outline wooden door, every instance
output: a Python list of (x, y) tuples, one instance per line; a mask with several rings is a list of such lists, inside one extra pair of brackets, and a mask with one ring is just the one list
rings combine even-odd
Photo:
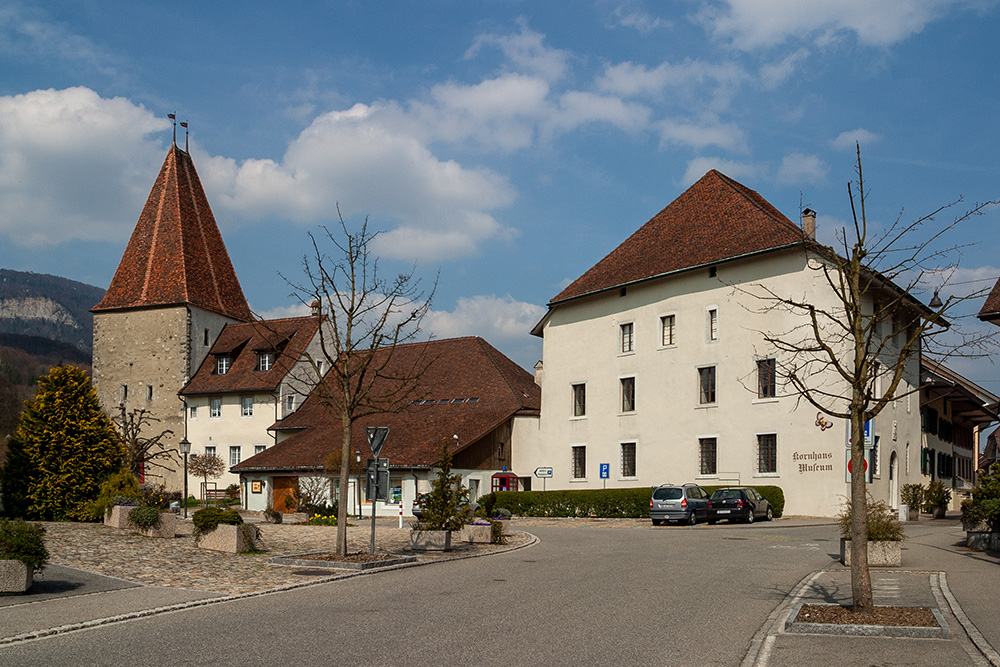
[(287, 513), (295, 511), (289, 506), (289, 502), (292, 496), (293, 491), (298, 485), (298, 476), (285, 476), (283, 477), (273, 477), (273, 501), (272, 506), (277, 512)]

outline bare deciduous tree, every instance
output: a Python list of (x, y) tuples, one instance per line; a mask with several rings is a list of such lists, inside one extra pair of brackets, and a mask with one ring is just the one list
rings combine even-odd
[(123, 405), (118, 405), (118, 412), (113, 419), (124, 446), (123, 468), (133, 473), (138, 479), (146, 466), (172, 472), (176, 469), (166, 464), (174, 462), (175, 453), (164, 445), (163, 439), (174, 433), (169, 428), (151, 437), (145, 437), (142, 432), (152, 424), (162, 421), (143, 408), (135, 408), (130, 411)]
[[(865, 209), (866, 194), (859, 146), (856, 161), (857, 193), (847, 184), (853, 216), (853, 231), (841, 230), (842, 251), (815, 243), (808, 246), (809, 267), (818, 274), (818, 289), (796, 298), (760, 283), (746, 290), (767, 304), (757, 312), (784, 312), (792, 315), (794, 324), (782, 330), (760, 332), (776, 352), (776, 380), (825, 415), (849, 421), (851, 454), (851, 564), (853, 609), (867, 615), (874, 611), (867, 555), (868, 534), (864, 427), (893, 400), (920, 390), (919, 361), (921, 353), (939, 357), (985, 355), (996, 344), (994, 335), (966, 331), (948, 320), (964, 301), (982, 298), (984, 291), (934, 300), (926, 307), (912, 293), (926, 291), (929, 279), (953, 274), (961, 246), (939, 247), (946, 233), (996, 202), (976, 204), (951, 216), (949, 210), (962, 204), (961, 198), (907, 223), (900, 217), (880, 231), (869, 225)], [(948, 221), (937, 222), (940, 215), (948, 215)]]
[[(369, 231), (367, 219), (357, 232), (349, 230), (338, 208), (339, 229), (332, 231), (325, 226), (318, 238), (310, 232), (312, 250), (303, 260), (305, 279), (302, 283), (287, 280), (302, 303), (309, 305), (318, 304), (323, 316), (319, 332), (319, 356), (305, 354), (314, 377), (327, 368), (324, 379), (312, 389), (312, 393), (342, 427), (339, 460), (351, 460), (353, 425), (363, 417), (400, 411), (414, 399), (418, 380), (431, 361), (422, 357), (412, 358), (401, 364), (396, 354), (397, 346), (416, 340), (423, 319), (429, 309), (436, 285), (426, 295), (420, 288), (420, 281), (415, 276), (415, 268), (387, 279), (380, 274), (378, 258), (371, 254), (371, 246), (378, 233)], [(347, 554), (347, 517), (350, 465), (339, 466), (337, 555)], [(320, 246), (329, 242), (335, 250), (333, 256)]]
[[(188, 469), (191, 474), (202, 476), (204, 481), (202, 486), (203, 490), (207, 489), (207, 482), (210, 477), (214, 479), (222, 475), (225, 470), (225, 464), (221, 458), (215, 455), (208, 454), (204, 455), (191, 454), (188, 461)], [(201, 499), (204, 500), (204, 492)]]

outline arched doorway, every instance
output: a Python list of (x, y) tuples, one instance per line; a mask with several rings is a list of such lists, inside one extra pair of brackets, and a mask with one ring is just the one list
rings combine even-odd
[(889, 470), (889, 480), (890, 484), (889, 493), (889, 498), (890, 506), (894, 508), (899, 508), (898, 469), (898, 460), (896, 452), (894, 451), (890, 455)]

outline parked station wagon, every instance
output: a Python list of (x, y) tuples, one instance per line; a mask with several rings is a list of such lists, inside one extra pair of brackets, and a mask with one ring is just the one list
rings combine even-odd
[(658, 526), (673, 521), (687, 523), (693, 526), (697, 521), (707, 519), (707, 508), (709, 495), (705, 489), (696, 484), (673, 485), (666, 484), (653, 489), (650, 504), (650, 517), (654, 526)]

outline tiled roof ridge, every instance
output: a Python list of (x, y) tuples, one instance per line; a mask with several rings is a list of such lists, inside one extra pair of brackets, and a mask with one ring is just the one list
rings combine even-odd
[(715, 169), (711, 169), (709, 173), (713, 173), (719, 177), (730, 187), (742, 194), (755, 206), (769, 217), (781, 224), (788, 225), (798, 233), (805, 237), (803, 230), (775, 207), (756, 191), (729, 177)]
[[(500, 358), (507, 359), (507, 358), (487, 341), (480, 336), (473, 337), (481, 347), (487, 358), (497, 371), (522, 409), (525, 407), (525, 396), (523, 391), (514, 385), (508, 374), (511, 368), (503, 368), (499, 362)], [(507, 362), (513, 363), (508, 358)]]
[[(196, 196), (192, 179), (193, 166), (189, 154), (185, 153), (189, 157), (188, 161), (183, 161), (184, 175), (187, 187), (184, 192), (191, 196), (191, 203), (194, 210), (197, 225), (198, 237), (206, 258), (207, 266), (211, 278), (209, 284), (218, 303), (225, 305), (224, 300), (219, 288), (219, 281), (216, 271), (215, 263), (205, 233), (205, 223), (202, 217), (202, 212)], [(185, 296), (189, 293), (188, 270), (186, 262), (183, 267), (185, 274), (184, 284)], [(194, 177), (197, 181), (198, 188), (202, 189), (201, 184), (196, 172), (194, 172)], [(182, 245), (188, 242), (187, 236), (182, 234), (181, 239)], [(179, 201), (181, 191), (178, 186), (175, 191)], [(174, 144), (175, 153), (181, 153), (180, 149)], [(182, 256), (186, 249), (182, 247)]]

